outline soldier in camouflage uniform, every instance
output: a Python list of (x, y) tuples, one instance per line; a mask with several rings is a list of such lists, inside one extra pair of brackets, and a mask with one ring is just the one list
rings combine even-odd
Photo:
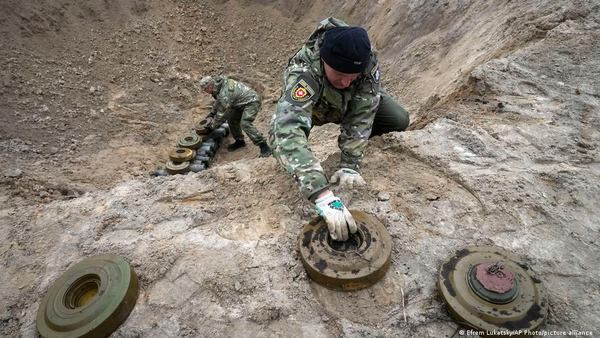
[(272, 119), (270, 129), (270, 141), (275, 157), (298, 182), (301, 190), (308, 199), (315, 203), (317, 211), (327, 222), (331, 237), (335, 240), (347, 240), (350, 234), (357, 231), (355, 222), (345, 206), (329, 189), (329, 183), (318, 160), (314, 157), (308, 143), (308, 135), (313, 125), (320, 125), (330, 122), (339, 123), (341, 128), (338, 144), (341, 151), (340, 169), (332, 176), (330, 181), (349, 188), (365, 184), (359, 172), (361, 159), (370, 137), (393, 131), (404, 131), (409, 123), (409, 114), (380, 87), (380, 77), (376, 53), (371, 47), (367, 33), (362, 27), (350, 27), (342, 21), (334, 18), (327, 18), (321, 22), (300, 50), (291, 58), (283, 75), (283, 92)]
[(201, 122), (203, 132), (207, 133), (217, 128), (227, 120), (230, 130), (235, 142), (227, 147), (228, 151), (232, 151), (245, 146), (244, 136), (242, 130), (245, 132), (255, 145), (259, 146), (260, 150), (260, 157), (267, 157), (271, 154), (271, 150), (262, 134), (256, 128), (253, 124), (257, 114), (260, 110), (261, 104), (260, 96), (251, 88), (247, 85), (239, 81), (223, 76), (206, 76), (201, 79), (199, 83), (200, 88), (207, 93), (212, 95), (215, 101), (211, 110), (207, 118)]

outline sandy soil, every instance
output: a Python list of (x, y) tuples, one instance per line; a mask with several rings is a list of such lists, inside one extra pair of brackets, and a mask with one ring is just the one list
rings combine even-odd
[[(35, 316), (40, 301), (50, 284), (73, 263), (87, 256), (108, 252), (123, 255), (132, 263), (141, 281), (140, 298), (131, 316), (114, 337), (213, 336), (353, 336), (436, 337), (456, 335), (457, 327), (436, 295), (436, 274), (442, 259), (459, 247), (474, 244), (495, 244), (513, 251), (538, 273), (549, 292), (550, 313), (544, 330), (588, 330), (600, 336), (599, 269), (595, 264), (599, 247), (600, 151), (600, 9), (593, 1), (464, 2), (442, 1), (319, 2), (315, 1), (110, 1), (48, 2), (7, 0), (0, 3), (0, 285), (0, 335), (36, 337)], [(367, 28), (380, 55), (384, 85), (411, 111), (411, 130), (374, 138), (368, 147), (363, 173), (369, 187), (345, 193), (347, 204), (379, 217), (395, 241), (391, 269), (381, 282), (366, 290), (345, 294), (324, 289), (307, 278), (294, 245), (302, 225), (316, 215), (274, 159), (258, 159), (258, 148), (251, 146), (231, 154), (221, 150), (212, 169), (196, 174), (153, 179), (147, 174), (163, 162), (178, 138), (204, 114), (211, 101), (196, 91), (192, 79), (205, 74), (238, 74), (260, 85), (264, 101), (257, 125), (265, 133), (279, 90), (279, 76), (286, 62), (319, 20), (331, 14)], [(329, 174), (335, 172), (340, 150), (336, 150), (337, 126), (329, 125), (312, 129), (313, 149)]]

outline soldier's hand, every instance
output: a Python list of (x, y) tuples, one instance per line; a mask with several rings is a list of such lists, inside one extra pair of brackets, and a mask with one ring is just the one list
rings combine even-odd
[(331, 191), (327, 190), (325, 193), (321, 194), (319, 198), (315, 201), (316, 209), (319, 215), (326, 221), (330, 235), (333, 240), (345, 241), (349, 238), (349, 234), (354, 234), (357, 230), (357, 225), (351, 214), (339, 198), (334, 195)]
[(346, 168), (342, 168), (335, 172), (330, 181), (333, 183), (337, 183), (339, 180), (339, 185), (343, 187), (350, 188), (362, 186), (366, 184), (365, 180), (362, 177), (358, 172), (352, 169)]

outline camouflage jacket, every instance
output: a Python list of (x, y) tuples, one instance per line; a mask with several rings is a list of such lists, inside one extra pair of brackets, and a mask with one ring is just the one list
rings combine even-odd
[(346, 89), (335, 89), (326, 79), (319, 50), (325, 31), (338, 26), (347, 26), (344, 22), (330, 17), (320, 22), (317, 28), (310, 36), (302, 48), (291, 58), (283, 75), (283, 92), (272, 119), (270, 129), (270, 141), (276, 158), (298, 182), (302, 191), (306, 197), (312, 200), (316, 194), (328, 188), (329, 184), (321, 166), (309, 147), (307, 138), (313, 125), (320, 125), (331, 122), (340, 124), (341, 133), (338, 139), (338, 145), (341, 151), (340, 166), (358, 170), (371, 130), (375, 113), (380, 101), (379, 86), (379, 73), (376, 54), (372, 52), (371, 61), (364, 72)]
[(241, 108), (246, 105), (253, 102), (260, 102), (260, 97), (257, 92), (244, 83), (224, 76), (216, 76), (215, 92), (212, 94), (215, 101), (208, 116), (212, 121), (210, 128), (213, 129), (218, 127), (228, 119), (233, 110)]

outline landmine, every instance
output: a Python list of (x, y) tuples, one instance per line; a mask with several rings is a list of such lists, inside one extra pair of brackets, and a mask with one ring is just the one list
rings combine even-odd
[(164, 169), (160, 168), (152, 173), (153, 176), (163, 176), (179, 174), (184, 174), (190, 171), (195, 172), (199, 172), (208, 168), (213, 160), (222, 140), (229, 134), (229, 127), (228, 123), (223, 123), (220, 127), (214, 130), (209, 135), (199, 134), (197, 130), (191, 131), (179, 140), (176, 148), (169, 153), (169, 159), (166, 163)]
[(469, 327), (481, 332), (480, 336), (526, 336), (542, 324), (548, 312), (548, 305), (545, 293), (540, 281), (526, 264), (520, 262), (504, 249), (492, 246), (471, 246), (457, 251), (445, 260), (440, 269), (438, 279), (438, 291), (446, 304), (450, 313), (459, 324)]
[(346, 241), (333, 241), (330, 236), (326, 222), (320, 216), (305, 226), (298, 239), (298, 243), (301, 260), (310, 278), (319, 284), (331, 289), (342, 291), (353, 291), (368, 287), (379, 281), (386, 273), (390, 265), (392, 244), (391, 237), (381, 222), (371, 215), (355, 210), (349, 210), (357, 223), (358, 231)]
[(134, 271), (129, 264), (123, 257), (112, 255), (100, 255), (87, 258), (71, 267), (53, 283), (43, 299), (37, 312), (36, 325), (39, 332), (43, 337), (50, 338), (59, 337), (63, 338), (88, 337), (107, 337), (119, 327), (128, 317), (135, 305), (138, 295), (138, 279)]
[(185, 148), (176, 148), (170, 152), (169, 155), (169, 159), (172, 161), (179, 161), (181, 162), (190, 161), (196, 156), (196, 152), (194, 150)]

